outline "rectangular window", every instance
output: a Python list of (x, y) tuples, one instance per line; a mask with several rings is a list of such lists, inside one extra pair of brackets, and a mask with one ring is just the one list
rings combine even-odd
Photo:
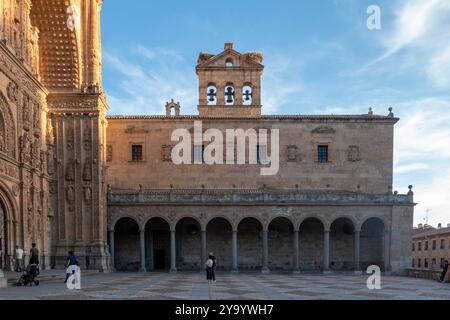
[(433, 240), (432, 245), (432, 250), (436, 250), (436, 240)]
[(441, 239), (440, 250), (441, 248), (441, 250), (445, 248), (445, 239)]
[(424, 250), (427, 251), (428, 249), (428, 241), (425, 241), (425, 246)]
[(135, 144), (131, 146), (131, 160), (134, 161), (142, 161), (143, 159), (143, 147), (144, 146)]
[(205, 146), (203, 145), (194, 145), (193, 148), (194, 153), (193, 154), (193, 159), (194, 163), (200, 162), (203, 163), (204, 161), (204, 152)]
[(412, 259), (412, 266), (414, 269), (415, 265), (415, 259)]
[(265, 164), (267, 160), (267, 145), (257, 145), (257, 162), (260, 164)]
[(413, 243), (412, 246), (412, 251), (415, 251), (415, 243)]
[(422, 243), (420, 242), (418, 242), (418, 251), (421, 251), (422, 247)]
[(319, 145), (317, 150), (318, 160), (319, 163), (327, 163), (329, 159), (328, 150), (328, 145)]
[(418, 259), (418, 268), (421, 268), (421, 259)]
[(428, 259), (424, 259), (424, 268), (428, 268)]
[(436, 266), (436, 260), (434, 257), (432, 260), (432, 268), (434, 269)]

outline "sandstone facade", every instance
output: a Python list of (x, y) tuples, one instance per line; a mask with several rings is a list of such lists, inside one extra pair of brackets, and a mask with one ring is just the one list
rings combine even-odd
[[(166, 116), (105, 116), (108, 107), (102, 87), (101, 66), (100, 1), (2, 0), (0, 5), (0, 177), (0, 269), (10, 269), (15, 245), (22, 246), (27, 255), (32, 243), (37, 243), (42, 268), (62, 268), (68, 250), (75, 250), (83, 268), (110, 270), (198, 269), (203, 267), (206, 253), (213, 250), (219, 258), (219, 267), (229, 270), (359, 270), (369, 264), (378, 264), (386, 270), (401, 273), (411, 262), (410, 244), (413, 210), (413, 194), (400, 195), (392, 191), (393, 128), (398, 119), (391, 112), (386, 116), (372, 114), (340, 116), (262, 116), (261, 81), (264, 67), (262, 53), (238, 53), (230, 43), (217, 55), (201, 53), (196, 68), (199, 79), (199, 115), (182, 115), (179, 102), (168, 102)], [(195, 121), (202, 121), (203, 132), (209, 129), (225, 130), (230, 128), (280, 130), (280, 163), (277, 175), (263, 177), (260, 172), (262, 165), (174, 165), (171, 160), (174, 143), (170, 138), (173, 130), (183, 128), (192, 133)], [(327, 147), (326, 161), (320, 160), (318, 146)], [(270, 147), (258, 144), (258, 156), (262, 150), (270, 154)]]

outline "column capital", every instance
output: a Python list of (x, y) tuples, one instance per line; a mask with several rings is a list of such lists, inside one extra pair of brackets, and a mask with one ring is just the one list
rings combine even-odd
[(146, 229), (145, 231), (145, 227), (144, 229), (139, 229), (140, 234), (141, 233), (145, 233)]
[(324, 229), (324, 233), (330, 233), (330, 229), (328, 228), (326, 229)]

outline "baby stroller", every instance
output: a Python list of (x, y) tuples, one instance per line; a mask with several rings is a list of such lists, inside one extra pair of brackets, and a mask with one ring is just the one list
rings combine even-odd
[(16, 285), (19, 286), (28, 286), (28, 285), (32, 286), (34, 282), (37, 287), (39, 284), (39, 280), (36, 279), (40, 272), (39, 271), (39, 266), (36, 264), (29, 264), (26, 269), (23, 273), (21, 277), (18, 281)]

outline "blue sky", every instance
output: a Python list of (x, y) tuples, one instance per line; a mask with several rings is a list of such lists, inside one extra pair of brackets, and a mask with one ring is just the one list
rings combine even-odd
[[(450, 0), (362, 1), (358, 0), (310, 1), (238, 0), (218, 1), (159, 1), (127, 0), (125, 7), (123, 1), (105, 1), (103, 5), (102, 22), (104, 85), (111, 109), (108, 114), (162, 114), (165, 102), (173, 98), (181, 103), (183, 114), (196, 114), (197, 94), (197, 82), (195, 66), (199, 52), (220, 53), (225, 42), (233, 42), (236, 50), (241, 52), (260, 51), (264, 53), (263, 110), (264, 114), (363, 114), (372, 106), (377, 114), (388, 114), (388, 107), (393, 107), (395, 115), (401, 118), (395, 130), (395, 166), (394, 189), (406, 194), (408, 185), (414, 185), (415, 199), (420, 204), (416, 207), (415, 224), (425, 222), (427, 209), (430, 224), (450, 224)], [(381, 30), (369, 30), (366, 25), (368, 5), (379, 5), (381, 12)]]

